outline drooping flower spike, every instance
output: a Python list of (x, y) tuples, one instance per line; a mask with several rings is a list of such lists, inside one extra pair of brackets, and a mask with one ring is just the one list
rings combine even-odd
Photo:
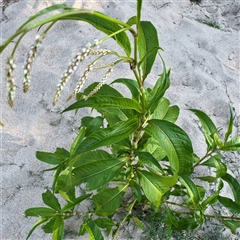
[(42, 42), (46, 35), (45, 33), (44, 33), (40, 35), (36, 35), (34, 44), (31, 47), (30, 51), (28, 52), (26, 62), (24, 66), (24, 72), (23, 87), (23, 91), (26, 92), (28, 91), (30, 83), (30, 75), (33, 62), (35, 60), (37, 52), (38, 52), (39, 48), (42, 44)]
[(16, 66), (14, 60), (12, 56), (7, 60), (6, 68), (7, 82), (7, 88), (8, 102), (11, 107), (13, 106), (14, 102), (15, 92), (15, 88), (16, 90), (15, 84), (13, 72)]

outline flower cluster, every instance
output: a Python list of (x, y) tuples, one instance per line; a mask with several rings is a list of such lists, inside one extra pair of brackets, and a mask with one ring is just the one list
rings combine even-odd
[(33, 62), (36, 57), (36, 55), (40, 46), (41, 46), (43, 40), (45, 36), (45, 34), (41, 34), (43, 35), (36, 35), (34, 44), (31, 47), (30, 51), (28, 53), (25, 65), (24, 66), (24, 72), (23, 87), (23, 91), (26, 92), (28, 91), (30, 83), (30, 74)]
[(98, 69), (100, 68), (104, 68), (109, 67), (109, 68), (103, 77), (100, 83), (87, 95), (85, 99), (87, 100), (90, 97), (98, 91), (103, 85), (104, 84), (111, 73), (116, 65), (118, 63), (122, 60), (121, 59), (117, 59), (117, 60), (111, 63), (101, 66), (94, 67)]
[(7, 74), (7, 86), (8, 102), (11, 107), (12, 107), (14, 102), (15, 92), (15, 88), (13, 72), (16, 66), (15, 65), (13, 57), (10, 57), (7, 61), (7, 65), (6, 69), (7, 71), (6, 76)]
[[(91, 45), (92, 44), (87, 44), (86, 48), (83, 48), (72, 60), (62, 76), (62, 77), (58, 85), (57, 84), (57, 89), (54, 97), (53, 104), (54, 105), (57, 103), (58, 99), (63, 88), (69, 79), (70, 77), (77, 68), (80, 62), (81, 62), (89, 56), (92, 55), (100, 55), (100, 57), (101, 57), (109, 53), (111, 51), (104, 49), (93, 49), (99, 46), (99, 43), (96, 39), (95, 44)], [(87, 78), (88, 74), (92, 71), (95, 64), (99, 59), (98, 57), (97, 59), (90, 64), (88, 66), (86, 70), (85, 70), (76, 87), (72, 94), (69, 96), (67, 100), (69, 100), (70, 99), (80, 91)]]

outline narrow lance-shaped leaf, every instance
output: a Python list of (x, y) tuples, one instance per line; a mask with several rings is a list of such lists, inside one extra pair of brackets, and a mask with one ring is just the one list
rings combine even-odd
[(236, 234), (237, 227), (238, 229), (240, 226), (240, 221), (228, 220), (221, 220), (222, 223), (231, 230), (232, 234)]
[(233, 138), (225, 143), (220, 149), (220, 150), (227, 151), (240, 151), (240, 136), (236, 136), (238, 137)]
[(141, 62), (142, 61), (140, 61), (143, 73), (143, 80), (146, 79), (147, 75), (150, 73), (158, 51), (159, 46), (157, 32), (155, 28), (151, 22), (147, 21), (141, 21), (140, 24), (138, 31), (139, 36), (138, 39), (138, 47), (140, 58), (141, 59), (142, 59), (146, 56), (147, 56), (145, 60)]
[(240, 183), (233, 177), (229, 174), (228, 173), (221, 177), (221, 178), (228, 183), (232, 190), (234, 198), (237, 204), (238, 203), (240, 206)]
[(85, 228), (88, 231), (90, 238), (88, 239), (93, 240), (104, 240), (104, 238), (100, 230), (95, 222), (90, 219), (89, 218), (84, 226)]
[(136, 117), (134, 117), (126, 121), (122, 121), (110, 127), (101, 129), (93, 133), (83, 140), (76, 151), (76, 155), (84, 152), (87, 151), (93, 150), (103, 146), (107, 146), (118, 142), (127, 137), (128, 137), (137, 129), (138, 125), (138, 121)]
[(30, 216), (41, 217), (50, 217), (54, 216), (57, 212), (54, 210), (50, 208), (42, 207), (36, 207), (34, 208), (30, 208), (25, 211), (25, 215), (26, 217)]
[(82, 127), (79, 132), (77, 136), (74, 140), (71, 146), (70, 151), (70, 156), (74, 156), (76, 151), (81, 143), (85, 135), (86, 129)]
[(187, 175), (183, 175), (185, 176), (179, 176), (179, 178), (181, 182), (186, 188), (188, 192), (190, 198), (192, 202), (195, 206), (199, 203), (200, 199), (200, 195), (196, 185), (193, 182)]
[(225, 142), (229, 139), (228, 138), (232, 132), (233, 124), (233, 118), (234, 120), (232, 110), (230, 106), (230, 117), (228, 125), (228, 128), (224, 138), (224, 142)]
[(216, 144), (214, 141), (213, 137), (214, 133), (218, 134), (218, 133), (217, 129), (215, 125), (208, 115), (201, 111), (196, 109), (188, 109), (191, 111), (198, 117), (201, 123), (204, 134), (207, 144), (213, 148), (217, 145)]
[(63, 216), (57, 216), (53, 226), (52, 239), (53, 240), (62, 240), (64, 232), (64, 221), (62, 217)]
[(178, 126), (170, 122), (163, 120), (159, 120), (153, 119), (149, 121), (149, 125), (144, 130), (151, 136), (158, 141), (160, 145), (164, 150), (168, 156), (169, 162), (171, 167), (175, 173), (179, 173), (181, 175), (192, 171), (193, 157), (193, 151), (191, 141), (187, 134)]
[(240, 205), (235, 202), (231, 199), (226, 197), (218, 196), (218, 199), (220, 203), (224, 206), (230, 211), (234, 214), (240, 214)]
[(137, 112), (141, 112), (142, 111), (142, 107), (140, 105), (136, 100), (127, 98), (120, 97), (106, 96), (102, 96), (100, 97), (96, 96), (92, 96), (92, 97), (86, 100), (85, 99), (78, 101), (75, 103), (71, 105), (62, 112), (64, 112), (76, 109), (87, 107), (96, 108), (96, 109), (100, 108), (110, 108), (129, 109), (133, 109), (137, 111)]
[(30, 230), (27, 236), (26, 240), (28, 240), (31, 235), (36, 228), (45, 222), (49, 220), (49, 218), (43, 218), (41, 219), (34, 224)]
[(88, 183), (86, 187), (90, 190), (92, 190), (100, 187), (112, 180), (119, 172), (126, 162), (127, 158), (115, 158), (108, 153), (102, 150), (98, 150), (96, 151), (92, 151), (81, 154), (75, 157), (72, 161), (71, 165), (73, 165), (73, 170), (69, 174), (68, 181), (65, 185), (61, 190), (64, 190), (82, 183), (84, 182)]
[(56, 22), (62, 20), (73, 20), (84, 21), (89, 23), (99, 30), (107, 34), (108, 35), (112, 34), (112, 38), (117, 42), (119, 46), (123, 48), (123, 49), (129, 57), (131, 53), (131, 45), (128, 37), (125, 31), (130, 30), (134, 34), (135, 34), (134, 30), (127, 24), (121, 21), (96, 11), (84, 9), (79, 9), (67, 7), (67, 8), (63, 7), (66, 11), (62, 13), (57, 14), (38, 21), (33, 22), (31, 18), (26, 22), (9, 38), (0, 46), (0, 52), (2, 52), (7, 45), (16, 37), (21, 34), (30, 31), (35, 28), (37, 28), (45, 24), (52, 22)]

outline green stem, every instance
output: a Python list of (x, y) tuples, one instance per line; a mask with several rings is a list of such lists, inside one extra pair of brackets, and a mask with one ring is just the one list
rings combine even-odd
[(214, 150), (210, 151), (210, 152), (205, 154), (205, 156), (200, 159), (193, 167), (194, 168), (198, 166), (208, 157), (212, 155), (215, 151), (216, 150)]
[(136, 198), (131, 204), (129, 207), (129, 210), (126, 215), (120, 223), (118, 227), (113, 236), (112, 240), (116, 240), (118, 233), (121, 227), (127, 219), (129, 215), (133, 214), (132, 213), (132, 210), (137, 200)]

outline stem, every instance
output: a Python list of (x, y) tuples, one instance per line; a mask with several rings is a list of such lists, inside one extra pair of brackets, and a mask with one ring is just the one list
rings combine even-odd
[(116, 240), (116, 238), (121, 227), (127, 219), (129, 215), (133, 214), (132, 213), (132, 210), (137, 200), (136, 198), (131, 204), (129, 207), (129, 210), (126, 215), (120, 223), (116, 231), (113, 236), (112, 240)]
[(206, 155), (199, 160), (200, 161), (196, 163), (193, 167), (194, 168), (201, 164), (206, 158), (212, 155), (215, 151), (216, 150), (213, 150), (208, 153), (206, 153)]

